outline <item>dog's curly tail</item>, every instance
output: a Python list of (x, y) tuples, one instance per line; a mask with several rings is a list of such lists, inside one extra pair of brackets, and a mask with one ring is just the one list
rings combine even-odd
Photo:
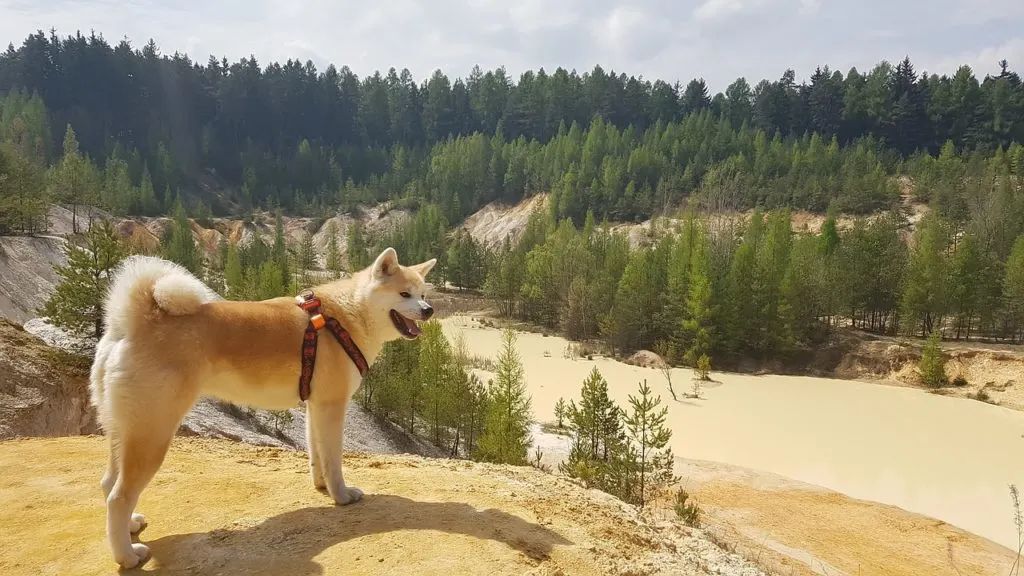
[(106, 299), (104, 316), (105, 330), (111, 337), (117, 339), (132, 335), (136, 331), (157, 320), (164, 315), (178, 316), (192, 314), (198, 311), (203, 304), (219, 298), (215, 293), (183, 267), (170, 261), (148, 256), (132, 256), (124, 260), (114, 273)]

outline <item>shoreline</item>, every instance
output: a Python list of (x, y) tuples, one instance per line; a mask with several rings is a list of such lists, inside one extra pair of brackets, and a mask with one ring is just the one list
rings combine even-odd
[[(848, 340), (858, 342), (833, 369), (808, 368), (774, 371), (758, 366), (748, 370), (720, 369), (712, 368), (712, 373), (728, 376), (755, 377), (802, 377), (834, 379), (890, 387), (912, 389), (935, 395), (976, 401), (1024, 413), (1024, 345), (967, 341), (944, 341), (941, 346), (947, 358), (947, 373), (952, 381), (958, 375), (969, 375), (967, 386), (948, 385), (934, 390), (915, 381), (914, 366), (908, 364), (908, 356), (918, 355), (924, 340), (871, 335), (853, 331), (847, 334)], [(438, 318), (443, 322), (452, 322), (459, 318), (468, 320), (482, 327), (500, 329), (510, 327), (518, 333), (561, 339), (574, 345), (586, 344), (532, 325), (494, 315), (491, 309), (469, 309), (455, 311)], [(593, 357), (635, 366), (626, 359), (602, 354)], [(673, 371), (691, 371), (689, 367), (672, 367)], [(480, 324), (483, 318), (488, 324)]]

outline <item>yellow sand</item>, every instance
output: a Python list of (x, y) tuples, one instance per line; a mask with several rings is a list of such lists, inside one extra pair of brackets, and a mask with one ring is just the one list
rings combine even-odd
[[(165, 464), (141, 498), (138, 508), (150, 522), (139, 538), (151, 548), (152, 558), (141, 568), (124, 574), (291, 576), (321, 574), (387, 575), (391, 574), (448, 575), (462, 574), (539, 575), (656, 574), (701, 573), (676, 560), (652, 567), (667, 542), (632, 521), (610, 497), (602, 498), (539, 470), (414, 457), (346, 454), (346, 478), (367, 491), (365, 499), (341, 508), (309, 484), (305, 455), (299, 452), (251, 446), (229, 441), (178, 437), (173, 443)], [(0, 573), (4, 576), (74, 575), (79, 576), (118, 574), (104, 539), (103, 500), (97, 483), (107, 455), (102, 437), (78, 437), (0, 441)]]

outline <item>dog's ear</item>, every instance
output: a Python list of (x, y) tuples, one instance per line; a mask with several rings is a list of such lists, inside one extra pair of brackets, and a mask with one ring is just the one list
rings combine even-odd
[(432, 258), (432, 259), (416, 265), (409, 267), (418, 273), (421, 277), (425, 278), (434, 266), (436, 263), (436, 258)]
[(399, 265), (397, 252), (392, 247), (388, 247), (377, 257), (372, 267), (375, 276), (380, 277), (392, 276), (398, 269)]

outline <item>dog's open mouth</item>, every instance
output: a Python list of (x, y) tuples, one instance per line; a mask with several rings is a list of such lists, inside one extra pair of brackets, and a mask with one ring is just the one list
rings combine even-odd
[(404, 338), (409, 339), (416, 339), (422, 332), (416, 322), (405, 317), (393, 309), (390, 312), (390, 317), (395, 327)]

